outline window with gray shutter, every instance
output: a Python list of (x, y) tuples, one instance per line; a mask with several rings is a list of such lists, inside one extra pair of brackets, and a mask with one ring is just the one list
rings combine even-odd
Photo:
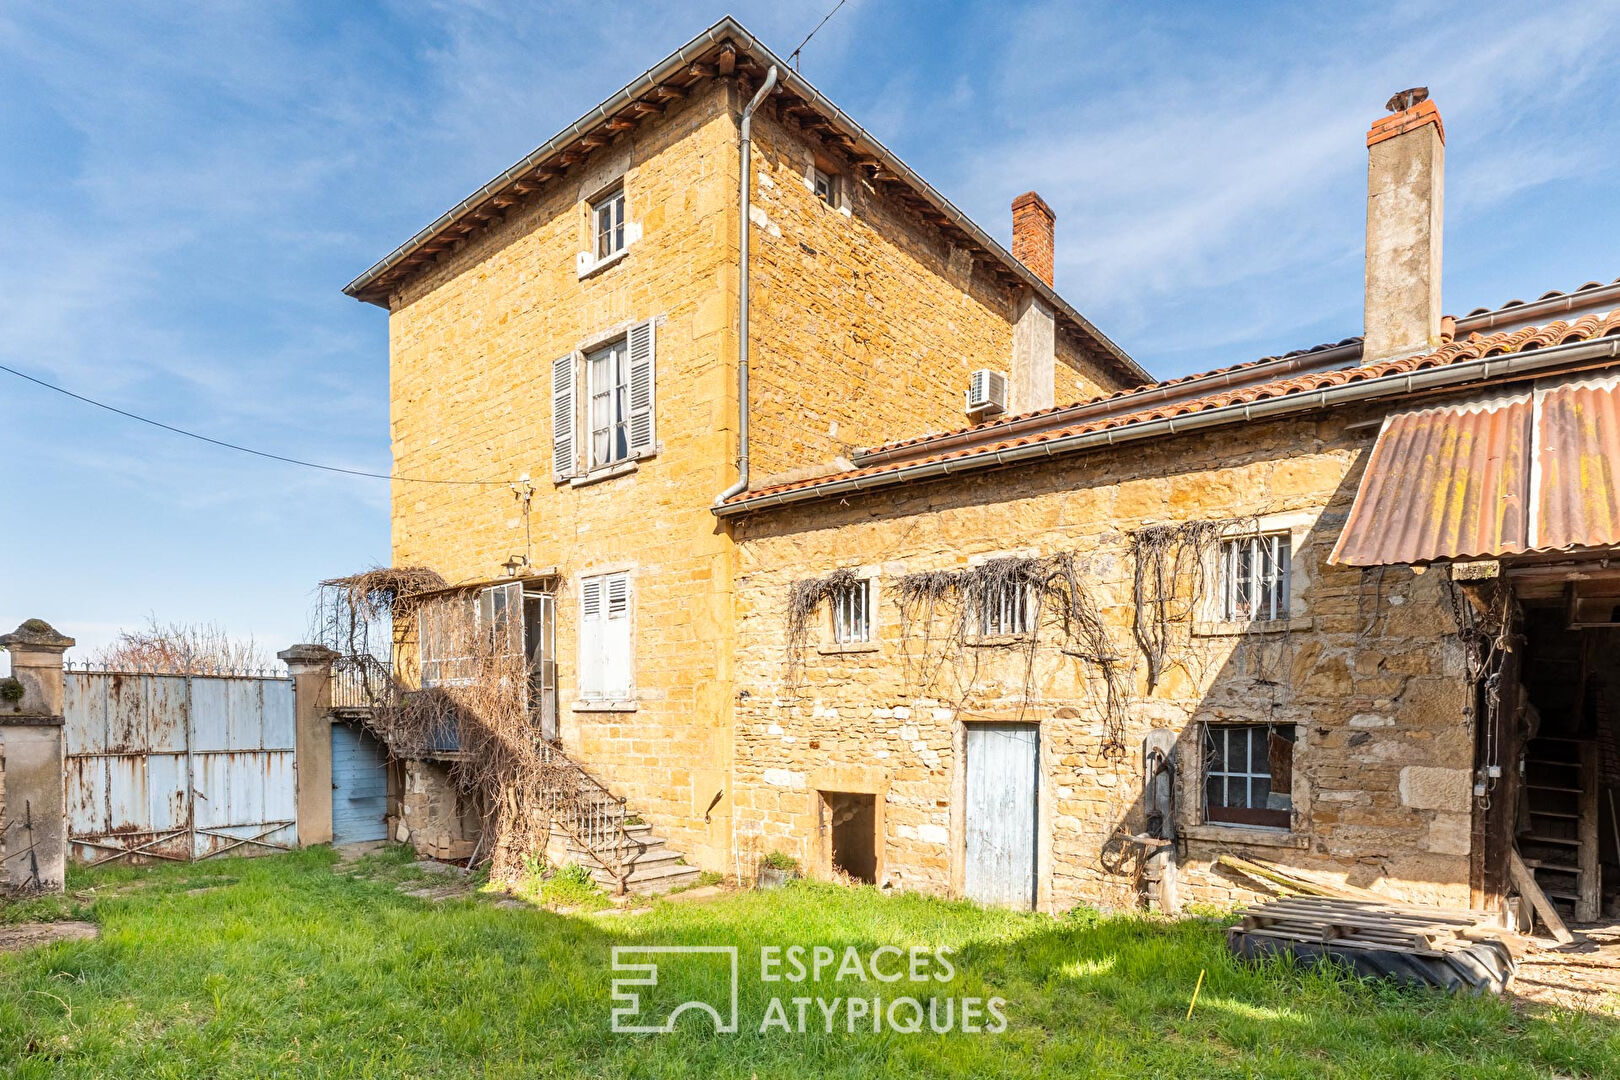
[(634, 456), (653, 451), (655, 444), (655, 400), (656, 384), (655, 361), (655, 325), (652, 319), (631, 328), (628, 335), (629, 383), (629, 454)]
[(554, 360), (552, 368), (553, 473), (556, 479), (566, 479), (575, 475), (577, 462), (576, 439), (575, 372), (576, 354), (572, 353)]

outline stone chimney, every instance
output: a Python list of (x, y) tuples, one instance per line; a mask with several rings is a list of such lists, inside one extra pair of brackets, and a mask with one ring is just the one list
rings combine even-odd
[(1364, 363), (1412, 355), (1435, 349), (1442, 343), (1441, 275), (1444, 157), (1444, 133), (1439, 113), (1424, 87), (1399, 92), (1385, 105), (1390, 114), (1377, 120), (1366, 135), (1369, 154), (1365, 286), (1365, 324)]
[(1012, 254), (1023, 263), (1050, 287), (1054, 282), (1054, 235), (1055, 213), (1037, 193), (1031, 191), (1017, 197), (1011, 204), (1013, 219)]

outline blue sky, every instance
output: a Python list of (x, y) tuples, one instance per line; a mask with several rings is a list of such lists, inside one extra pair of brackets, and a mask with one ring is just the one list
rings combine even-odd
[[(0, 4), (0, 362), (166, 421), (290, 455), (387, 472), (386, 315), (342, 296), (340, 287), (414, 231), (728, 10), (786, 55), (832, 3), (231, 4)], [(1393, 90), (1428, 84), (1448, 129), (1445, 294), (1451, 312), (1620, 275), (1620, 120), (1620, 4), (1141, 4), (968, 4), (851, 0), (804, 51), (803, 73), (1005, 243), (1012, 196), (1035, 187), (1058, 211), (1058, 289), (1156, 375), (1168, 377), (1359, 332), (1366, 129)], [(0, 630), (42, 616), (91, 646), (144, 619), (213, 620), (274, 650), (303, 636), (315, 581), (388, 559), (388, 485), (236, 456), (99, 412), (0, 374)]]

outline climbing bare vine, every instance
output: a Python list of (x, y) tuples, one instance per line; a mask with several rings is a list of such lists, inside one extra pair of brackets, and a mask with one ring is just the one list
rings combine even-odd
[(1196, 521), (1148, 526), (1130, 533), (1130, 551), (1134, 564), (1133, 591), (1133, 634), (1147, 662), (1148, 689), (1154, 689), (1168, 664), (1172, 647), (1191, 623), (1208, 590), (1207, 571), (1227, 523), (1218, 521)]
[(812, 636), (811, 622), (820, 605), (841, 590), (852, 588), (860, 584), (861, 578), (852, 570), (840, 569), (825, 577), (795, 581), (789, 589), (787, 612), (787, 686), (796, 686), (803, 669), (803, 656)]
[(1056, 631), (1061, 654), (1080, 664), (1091, 666), (1100, 676), (1104, 698), (1104, 750), (1110, 754), (1123, 752), (1127, 693), (1121, 664), (1073, 555), (1062, 553), (1041, 557), (1003, 557), (962, 569), (914, 573), (901, 578), (898, 585), (901, 630), (908, 679), (925, 686), (936, 686), (943, 664), (954, 660), (961, 698), (970, 697), (979, 674), (980, 652), (968, 646), (980, 636), (983, 614), (1010, 595), (1026, 596), (1028, 632), (1008, 643), (1022, 652), (1023, 670), (1019, 695), (1022, 708), (1033, 703), (1036, 659), (1046, 630)]

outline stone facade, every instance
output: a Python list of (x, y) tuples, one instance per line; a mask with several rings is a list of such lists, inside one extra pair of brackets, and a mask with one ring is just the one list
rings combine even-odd
[(392, 816), (390, 833), (397, 842), (409, 842), (422, 854), (435, 859), (456, 860), (471, 858), (477, 850), (482, 820), (481, 808), (451, 782), (448, 766), (440, 762), (408, 760), (399, 763), (401, 779), (397, 809)]
[[(1133, 907), (1139, 899), (1131, 848), (1116, 837), (1144, 832), (1142, 740), (1153, 727), (1176, 732), (1183, 900), (1227, 901), (1251, 895), (1241, 880), (1212, 865), (1221, 853), (1248, 854), (1413, 900), (1465, 904), (1470, 900), (1470, 782), (1474, 736), (1465, 714), (1464, 658), (1442, 598), (1442, 576), (1392, 568), (1381, 574), (1326, 565), (1376, 430), (1352, 411), (1339, 416), (1248, 424), (1022, 467), (753, 513), (735, 524), (740, 544), (736, 812), (740, 849), (783, 850), (824, 868), (828, 852), (820, 791), (883, 791), (880, 874), (888, 887), (960, 895), (963, 883), (962, 755), (965, 724), (994, 720), (1040, 724), (1039, 906), (1054, 911), (1081, 901)], [(898, 600), (901, 578), (997, 556), (1072, 553), (1114, 654), (1128, 673), (1123, 753), (1107, 753), (1101, 677), (1047, 614), (1033, 658), (1018, 640), (925, 641), (915, 616), (907, 634)], [(1287, 532), (1295, 550), (1287, 617), (1252, 625), (1224, 623), (1210, 603), (1219, 572), (1211, 565), (1202, 603), (1178, 630), (1166, 671), (1151, 690), (1136, 637), (1129, 532), (1147, 524), (1235, 520), (1238, 534)], [(1294, 730), (1292, 827), (1267, 829), (1207, 823), (1200, 812), (1203, 726), (1242, 722), (1287, 725)], [(829, 646), (825, 612), (818, 612), (798, 676), (790, 674), (785, 603), (793, 582), (850, 568), (876, 580), (875, 641), (859, 648)]]
[[(505, 209), (503, 221), (472, 239), (458, 241), (393, 294), (390, 303), (391, 415), (395, 470), (404, 477), (494, 480), (484, 485), (396, 482), (393, 491), (393, 563), (431, 566), (452, 583), (493, 579), (514, 554), (556, 572), (558, 685), (561, 745), (702, 867), (730, 871), (734, 543), (709, 512), (715, 495), (733, 482), (737, 449), (738, 87), (715, 78)], [(923, 220), (847, 175), (839, 177), (836, 207), (819, 200), (804, 180), (817, 155), (816, 138), (777, 120), (766, 108), (755, 123), (752, 446), (755, 479), (800, 468), (821, 468), (852, 446), (881, 440), (902, 412), (924, 427), (960, 427), (968, 371), (1008, 365), (1017, 300)], [(624, 468), (559, 483), (552, 480), (551, 362), (656, 319), (656, 452)], [(605, 705), (580, 700), (577, 626), (581, 576), (623, 570), (632, 576), (634, 699)], [(590, 201), (622, 182), (630, 241), (622, 258), (587, 272), (579, 254), (592, 248)], [(1058, 334), (1059, 399), (1075, 399), (1118, 384)], [(533, 496), (526, 503), (505, 481), (529, 477)]]

